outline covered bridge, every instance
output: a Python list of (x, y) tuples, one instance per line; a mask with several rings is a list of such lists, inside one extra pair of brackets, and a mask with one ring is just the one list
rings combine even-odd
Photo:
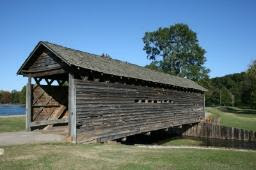
[(68, 134), (73, 142), (84, 142), (89, 140), (104, 141), (116, 139), (132, 135), (188, 124), (197, 123), (204, 117), (204, 95), (205, 89), (193, 81), (151, 70), (104, 56), (100, 56), (68, 48), (47, 42), (40, 41), (36, 46), (29, 56), (18, 70), (17, 74), (28, 77), (26, 100), (26, 126), (27, 130), (54, 128), (63, 127), (67, 129)]

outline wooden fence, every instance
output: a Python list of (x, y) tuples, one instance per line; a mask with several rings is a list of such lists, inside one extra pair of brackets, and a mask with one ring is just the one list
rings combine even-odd
[(196, 124), (191, 127), (192, 126), (183, 127), (183, 130), (182, 135), (185, 136), (194, 137), (198, 137), (214, 139), (234, 140), (246, 141), (251, 142), (256, 142), (256, 132), (243, 129), (236, 128), (232, 127), (220, 126), (222, 125), (207, 123), (203, 122), (203, 123)]

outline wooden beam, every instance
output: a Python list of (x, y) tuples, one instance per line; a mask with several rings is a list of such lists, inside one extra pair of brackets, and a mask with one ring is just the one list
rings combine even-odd
[(37, 121), (31, 122), (30, 126), (33, 127), (45, 125), (50, 125), (59, 124), (68, 123), (68, 119), (57, 119), (55, 120), (51, 120)]
[(31, 77), (28, 77), (28, 80), (26, 88), (26, 129), (27, 131), (31, 131), (31, 125), (30, 127), (31, 121), (31, 113), (32, 115), (31, 111), (32, 105), (31, 103), (32, 101), (32, 97), (31, 88), (32, 90), (31, 83)]
[(52, 75), (62, 74), (66, 73), (66, 71), (62, 69), (57, 69), (55, 70), (42, 71), (38, 72), (30, 72), (23, 70), (22, 71), (22, 75), (26, 76), (39, 77), (51, 76)]
[(204, 103), (203, 107), (204, 117), (205, 119), (205, 93), (203, 94), (204, 96)]
[(76, 91), (74, 75), (70, 74), (69, 75), (69, 94), (68, 99), (69, 103), (68, 107), (69, 113), (69, 133), (71, 137), (72, 143), (76, 143), (77, 142), (76, 131)]
[(35, 77), (34, 79), (36, 83), (36, 84), (40, 85), (40, 81), (41, 83), (42, 78), (37, 78)]
[(57, 80), (57, 81), (59, 85), (59, 86), (63, 86), (66, 81), (64, 80)]
[(52, 82), (53, 84), (54, 79), (49, 79), (45, 78), (45, 80), (48, 86), (51, 86)]

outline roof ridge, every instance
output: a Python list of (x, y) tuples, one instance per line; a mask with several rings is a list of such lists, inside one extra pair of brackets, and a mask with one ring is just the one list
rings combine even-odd
[(47, 44), (51, 44), (57, 46), (70, 50), (78, 52), (85, 53), (90, 55), (99, 56), (100, 58), (100, 55), (95, 54), (83, 51), (68, 47), (54, 43), (46, 41), (40, 41)]
[(69, 64), (84, 68), (90, 69), (96, 71), (102, 72), (108, 74), (112, 74), (117, 76), (121, 76), (134, 78), (141, 79), (147, 81), (157, 82), (165, 84), (169, 84), (175, 86), (179, 86), (185, 88), (198, 89), (196, 90), (206, 91), (206, 89), (201, 86), (197, 83), (189, 79), (177, 76), (162, 72), (158, 70), (153, 70), (142, 66), (117, 59), (115, 59), (110, 56), (110, 58), (106, 58), (99, 55), (74, 49), (72, 48), (61, 45), (46, 41), (40, 41), (51, 50), (57, 54), (61, 58)]

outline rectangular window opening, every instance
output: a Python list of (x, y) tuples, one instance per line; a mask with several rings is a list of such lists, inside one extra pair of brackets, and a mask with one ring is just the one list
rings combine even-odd
[(161, 104), (159, 103), (164, 104), (168, 104), (169, 103), (173, 104), (174, 102), (175, 101), (165, 99), (163, 100), (155, 100), (141, 99), (135, 99), (134, 102), (137, 103), (154, 103)]

